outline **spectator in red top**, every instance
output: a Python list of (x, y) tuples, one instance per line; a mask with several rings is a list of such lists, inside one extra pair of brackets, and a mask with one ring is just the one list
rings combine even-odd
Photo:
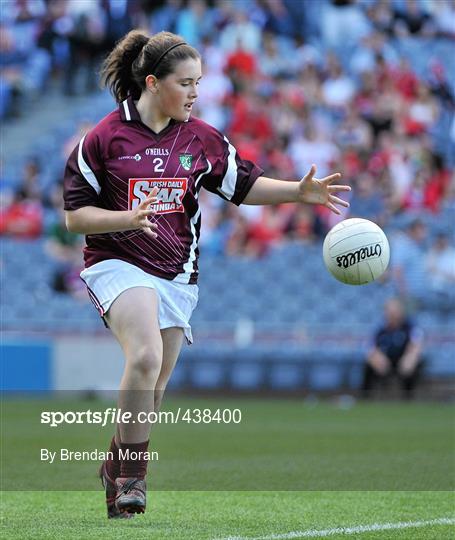
[(16, 196), (11, 204), (5, 210), (0, 212), (0, 235), (10, 235), (18, 238), (31, 239), (39, 237), (42, 233), (43, 217), (41, 204), (37, 201), (22, 199), (16, 193)]
[(437, 120), (439, 115), (439, 109), (437, 101), (431, 94), (429, 87), (425, 84), (421, 82), (418, 86), (416, 99), (410, 104), (405, 122), (405, 128), (408, 134), (412, 135), (427, 132), (433, 127)]
[(290, 180), (297, 175), (291, 158), (286, 151), (288, 144), (288, 137), (284, 136), (275, 138), (272, 143), (268, 145), (266, 158), (269, 167), (280, 172), (282, 179)]
[(37, 238), (42, 234), (43, 222), (43, 210), (41, 198), (41, 188), (39, 184), (40, 167), (37, 159), (32, 157), (24, 163), (23, 178), (22, 182), (14, 195), (11, 203), (0, 213), (0, 234), (9, 235), (19, 238)]
[(253, 139), (258, 144), (264, 143), (273, 137), (273, 130), (271, 125), (270, 116), (268, 113), (267, 105), (262, 98), (256, 95), (252, 92), (249, 93), (235, 100), (233, 113), (229, 131), (234, 139), (241, 135), (245, 135)]
[(399, 65), (391, 71), (391, 77), (394, 83), (396, 89), (404, 98), (409, 99), (417, 95), (418, 80), (410, 65), (408, 59), (402, 58)]
[[(239, 227), (237, 225), (231, 245), (231, 249), (234, 249), (235, 243), (237, 243), (236, 249), (242, 248), (241, 253), (255, 257), (260, 257), (265, 255), (271, 247), (283, 239), (283, 226), (280, 213), (277, 208), (267, 207), (263, 207), (258, 219), (251, 223), (245, 223), (241, 218)], [(242, 239), (243, 247), (239, 242), (240, 237)]]
[(424, 168), (418, 171), (416, 175), (413, 183), (405, 197), (403, 205), (405, 209), (422, 210), (429, 210), (432, 212), (437, 213), (440, 209), (441, 204), (445, 197), (450, 181), (450, 172), (443, 168), (442, 159), (438, 155), (433, 155), (434, 168)]
[(287, 216), (287, 221), (285, 225), (285, 232), (288, 237), (295, 240), (312, 242), (319, 233), (319, 221), (311, 209), (295, 206), (293, 213)]
[(240, 40), (238, 40), (236, 49), (227, 56), (226, 70), (232, 77), (237, 78), (248, 77), (254, 75), (256, 71), (256, 58), (253, 54), (244, 49)]

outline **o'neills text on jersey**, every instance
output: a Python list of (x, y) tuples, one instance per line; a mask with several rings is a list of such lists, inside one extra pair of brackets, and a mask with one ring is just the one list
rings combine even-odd
[(167, 156), (170, 154), (169, 149), (165, 148), (166, 149), (160, 148), (146, 148), (145, 153), (148, 156)]

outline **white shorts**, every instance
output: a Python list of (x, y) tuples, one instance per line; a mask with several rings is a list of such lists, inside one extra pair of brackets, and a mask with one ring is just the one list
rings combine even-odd
[(103, 318), (116, 298), (125, 290), (136, 287), (148, 287), (156, 290), (159, 300), (159, 323), (160, 329), (172, 327), (182, 327), (188, 343), (194, 342), (189, 321), (198, 300), (198, 286), (194, 284), (183, 284), (160, 278), (147, 273), (141, 269), (125, 261), (114, 259), (109, 259), (95, 264), (81, 272), (80, 276), (85, 283), (91, 300)]

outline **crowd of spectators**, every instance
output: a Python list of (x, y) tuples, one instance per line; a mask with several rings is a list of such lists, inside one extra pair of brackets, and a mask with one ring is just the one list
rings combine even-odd
[[(95, 91), (97, 63), (121, 36), (132, 27), (143, 27), (154, 33), (164, 29), (178, 33), (202, 52), (204, 72), (195, 114), (226, 133), (241, 155), (262, 165), (268, 176), (291, 180), (301, 179), (316, 162), (319, 176), (342, 170), (344, 181), (352, 184), (351, 208), (341, 218), (356, 216), (368, 218), (387, 228), (398, 215), (438, 215), (454, 207), (453, 164), (447, 151), (436, 144), (442, 117), (453, 115), (455, 107), (450, 71), (438, 55), (431, 57), (422, 76), (399, 44), (447, 42), (455, 37), (455, 3), (451, 0), (253, 0), (240, 1), (168, 0), (164, 2), (113, 0), (11, 0), (1, 5), (0, 117), (14, 117), (23, 98), (39, 97), (51, 80), (66, 94)], [(204, 209), (201, 246), (206, 253), (261, 257), (276, 244), (288, 239), (309, 242), (320, 239), (338, 219), (325, 209), (288, 205), (277, 207), (235, 207), (204, 193), (200, 198)], [(34, 238), (44, 233), (42, 207), (54, 208), (56, 218), (50, 230), (49, 253), (58, 260), (70, 284), (75, 262), (70, 250), (80, 250), (78, 242), (64, 231), (58, 201), (59, 183), (52, 193), (39, 194), (39, 163), (33, 158), (25, 164), (21, 187), (12, 190), (4, 183), (1, 190), (8, 195), (2, 204), (2, 233)], [(400, 292), (405, 293), (408, 264), (405, 255), (418, 262), (418, 269), (432, 273), (435, 299), (448, 283), (454, 284), (452, 237), (445, 231), (435, 240), (413, 233), (423, 223), (414, 221), (395, 241), (404, 255), (393, 260), (391, 276)], [(61, 149), (65, 155), (78, 140), (78, 133)], [(446, 140), (455, 139), (455, 132), (442, 134)], [(80, 127), (81, 133), (90, 128), (89, 124)], [(454, 307), (453, 299), (443, 305)]]
[(56, 82), (67, 96), (78, 92), (93, 92), (97, 87), (96, 71), (100, 59), (111, 49), (115, 42), (133, 26), (144, 24), (144, 13), (139, 2), (124, 0), (2, 0), (0, 19), (0, 50), (1, 54), (0, 75), (0, 118), (16, 117), (20, 115), (24, 101), (39, 100), (40, 95), (48, 89), (50, 84)]

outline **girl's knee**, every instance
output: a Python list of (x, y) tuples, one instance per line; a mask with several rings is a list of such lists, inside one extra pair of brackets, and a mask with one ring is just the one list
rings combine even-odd
[(162, 361), (162, 351), (161, 347), (150, 345), (145, 345), (137, 348), (128, 356), (127, 360), (128, 368), (132, 370), (142, 377), (149, 379), (157, 380), (160, 373)]

